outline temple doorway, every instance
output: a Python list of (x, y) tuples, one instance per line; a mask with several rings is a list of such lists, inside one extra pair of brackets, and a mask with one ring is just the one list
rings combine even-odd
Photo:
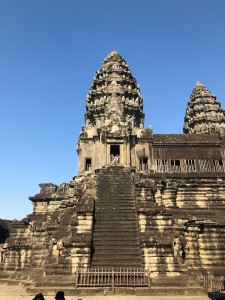
[(114, 156), (118, 155), (119, 157), (120, 153), (120, 146), (118, 145), (110, 145), (110, 155), (114, 155)]
[(111, 164), (116, 164), (120, 163), (120, 145), (110, 145), (110, 160)]

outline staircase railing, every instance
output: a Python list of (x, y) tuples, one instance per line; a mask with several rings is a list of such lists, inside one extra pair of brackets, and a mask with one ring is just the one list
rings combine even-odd
[(218, 292), (222, 291), (225, 287), (225, 277), (223, 276), (203, 275), (204, 284), (204, 288), (206, 288), (208, 292)]
[(110, 288), (114, 291), (116, 287), (146, 287), (150, 288), (151, 284), (150, 277), (150, 273), (144, 269), (132, 268), (114, 268), (110, 269), (106, 268), (102, 268), (86, 269), (78, 268), (76, 271), (76, 288), (81, 287), (101, 287)]

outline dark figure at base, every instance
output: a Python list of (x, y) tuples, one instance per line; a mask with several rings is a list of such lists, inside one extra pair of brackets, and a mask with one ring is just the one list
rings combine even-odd
[(40, 293), (36, 295), (33, 299), (34, 300), (45, 300), (45, 299), (42, 293)]
[(63, 291), (58, 291), (56, 294), (55, 299), (58, 300), (65, 300), (64, 293)]
[(225, 300), (225, 291), (220, 291), (222, 292), (208, 292), (208, 297), (212, 300)]

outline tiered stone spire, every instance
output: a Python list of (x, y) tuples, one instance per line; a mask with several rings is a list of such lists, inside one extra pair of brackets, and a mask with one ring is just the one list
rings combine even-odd
[(85, 117), (86, 125), (84, 129), (88, 137), (92, 137), (94, 135), (94, 131), (101, 132), (102, 136), (128, 136), (132, 131), (133, 127), (139, 128), (143, 128), (144, 123), (143, 102), (140, 92), (140, 89), (127, 64), (117, 51), (111, 51), (103, 62), (101, 68), (97, 71), (86, 99), (86, 109), (87, 111)]
[(184, 121), (184, 125), (183, 132), (187, 134), (196, 133), (216, 133), (225, 134), (225, 111), (221, 107), (220, 102), (216, 98), (202, 83), (198, 81), (194, 89), (193, 90), (189, 100)]

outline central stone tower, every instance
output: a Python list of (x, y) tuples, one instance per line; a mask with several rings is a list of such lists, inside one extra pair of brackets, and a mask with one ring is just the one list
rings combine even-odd
[(140, 93), (140, 89), (127, 64), (117, 51), (111, 51), (103, 62), (101, 68), (97, 71), (86, 99), (86, 104), (85, 127), (82, 128), (77, 145), (77, 149), (79, 156), (79, 175), (85, 171), (92, 171), (110, 163), (112, 156), (119, 155), (119, 163), (124, 166), (131, 166), (136, 163), (131, 161), (132, 151), (134, 152), (135, 137), (139, 136), (144, 126), (143, 100)]

